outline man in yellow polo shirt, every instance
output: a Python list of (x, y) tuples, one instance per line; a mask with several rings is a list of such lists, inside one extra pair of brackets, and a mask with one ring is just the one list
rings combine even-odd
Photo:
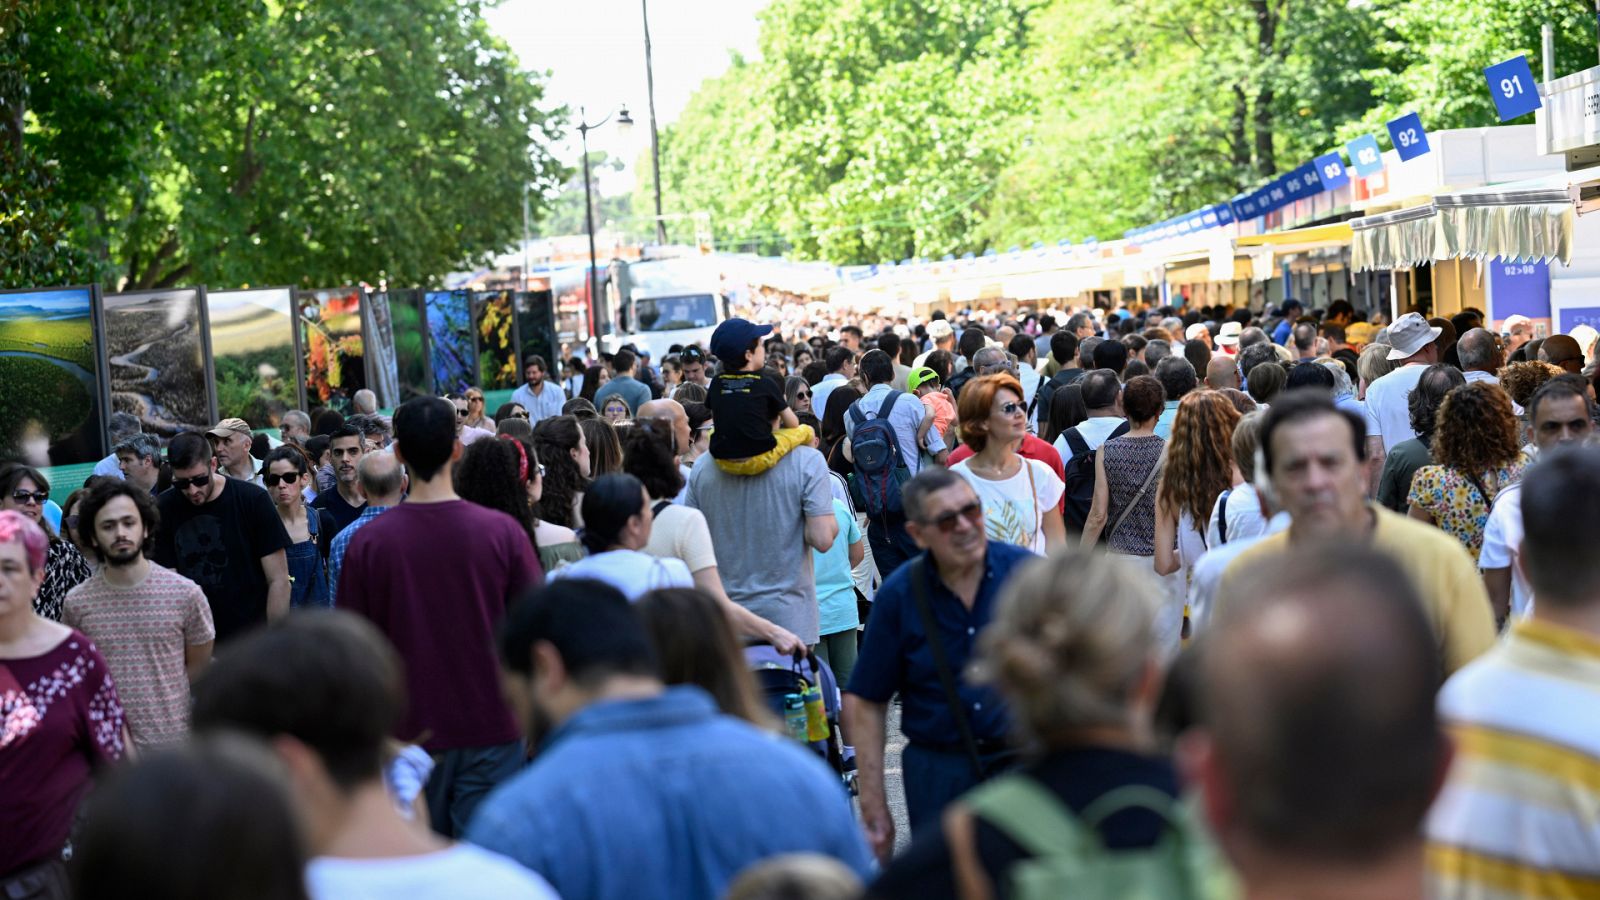
[(1237, 590), (1239, 573), (1253, 562), (1272, 555), (1282, 556), (1286, 565), (1293, 566), (1296, 548), (1331, 541), (1362, 541), (1391, 556), (1413, 582), (1437, 638), (1446, 676), (1487, 650), (1495, 640), (1495, 626), (1485, 587), (1467, 551), (1456, 539), (1430, 525), (1397, 514), (1367, 501), (1368, 466), (1363, 423), (1359, 416), (1336, 407), (1325, 392), (1307, 389), (1284, 394), (1271, 406), (1261, 432), (1261, 467), (1283, 509), (1291, 515), (1290, 529), (1264, 539), (1240, 555), (1225, 572), (1217, 597), (1219, 611)]

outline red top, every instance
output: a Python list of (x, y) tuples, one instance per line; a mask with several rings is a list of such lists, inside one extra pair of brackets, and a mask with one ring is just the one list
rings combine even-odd
[[(1059, 478), (1065, 483), (1064, 467), (1058, 451), (1050, 444), (1030, 433), (1025, 435), (1018, 452), (1023, 457), (1039, 461), (1049, 465)], [(948, 456), (947, 465), (952, 466), (973, 456), (974, 452), (969, 445), (962, 443)], [(1064, 491), (1061, 508), (1063, 512), (1066, 495)]]
[(105, 661), (87, 637), (75, 630), (53, 648), (36, 657), (0, 659), (0, 799), (0, 877), (61, 854), (79, 805), (91, 782), (91, 771), (96, 765), (120, 759), (123, 754), (124, 715)]
[(523, 590), (542, 581), (543, 573), (526, 533), (511, 516), (462, 500), (437, 503), (403, 503), (368, 521), (351, 540), (340, 572), (336, 606), (366, 616), (390, 639), (405, 664), (408, 709), (395, 735), (403, 741), (417, 742), (431, 752), (504, 744), (518, 739), (518, 728), (502, 697), (494, 636), (509, 607)]

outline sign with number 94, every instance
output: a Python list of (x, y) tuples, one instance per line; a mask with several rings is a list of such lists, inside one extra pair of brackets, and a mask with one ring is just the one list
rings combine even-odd
[(1501, 121), (1506, 121), (1540, 109), (1542, 105), (1538, 85), (1534, 81), (1529, 62), (1524, 54), (1486, 68), (1484, 72), (1487, 83)]

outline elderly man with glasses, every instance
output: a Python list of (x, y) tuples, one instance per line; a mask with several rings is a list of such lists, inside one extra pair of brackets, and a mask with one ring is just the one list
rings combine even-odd
[(1036, 557), (1026, 549), (987, 539), (983, 506), (976, 492), (961, 476), (941, 467), (928, 467), (901, 489), (908, 533), (922, 552), (894, 571), (879, 589), (845, 698), (845, 717), (856, 747), (862, 819), (874, 851), (885, 862), (894, 849), (894, 826), (883, 787), (887, 708), (894, 694), (902, 698), (902, 728), (908, 741), (901, 758), (912, 835), (937, 826), (944, 806), (968, 789), (1009, 765), (1013, 754), (1006, 742), (1008, 718), (998, 695), (988, 688), (971, 685), (965, 674), (981, 633), (991, 620), (999, 591), (1015, 569)]

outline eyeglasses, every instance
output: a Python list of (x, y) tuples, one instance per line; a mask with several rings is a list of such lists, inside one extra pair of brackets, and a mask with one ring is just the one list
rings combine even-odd
[(13, 500), (19, 504), (26, 504), (32, 502), (41, 506), (48, 500), (49, 494), (48, 490), (30, 491), (23, 489), (15, 489), (11, 495)]
[(932, 526), (947, 534), (953, 531), (959, 521), (963, 519), (975, 526), (980, 525), (983, 520), (983, 511), (981, 501), (974, 501), (959, 509), (949, 512), (932, 519), (923, 520), (923, 524)]
[(1026, 411), (1025, 405), (1019, 402), (1011, 401), (1000, 404), (999, 411), (1003, 416), (1013, 416)]
[(280, 474), (268, 473), (262, 475), (263, 484), (267, 487), (277, 487), (280, 483), (291, 484), (297, 482), (300, 477), (300, 473), (296, 472), (279, 475)]
[(213, 477), (211, 473), (187, 478), (174, 478), (172, 481), (172, 486), (181, 490), (189, 487), (198, 488), (207, 487), (211, 482)]

